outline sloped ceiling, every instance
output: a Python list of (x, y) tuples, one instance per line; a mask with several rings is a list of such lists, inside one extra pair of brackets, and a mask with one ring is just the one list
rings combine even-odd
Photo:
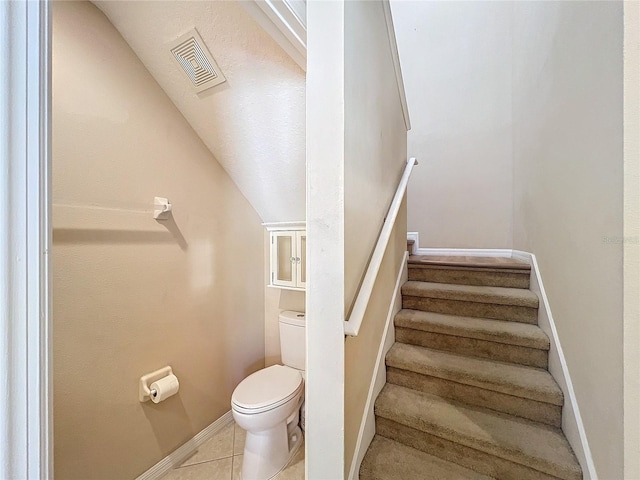
[[(104, 12), (234, 181), (265, 222), (305, 220), (305, 73), (247, 13), (237, 1), (93, 1)], [(194, 91), (188, 79), (172, 58), (168, 45), (195, 26), (228, 81), (199, 94)]]

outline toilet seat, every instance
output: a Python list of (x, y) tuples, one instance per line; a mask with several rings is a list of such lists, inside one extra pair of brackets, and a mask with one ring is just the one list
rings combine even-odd
[(254, 373), (243, 380), (235, 389), (232, 396), (232, 407), (235, 411), (246, 414), (257, 414), (271, 410), (285, 404), (299, 395), (304, 386), (303, 378), (299, 371), (282, 365), (274, 365)]

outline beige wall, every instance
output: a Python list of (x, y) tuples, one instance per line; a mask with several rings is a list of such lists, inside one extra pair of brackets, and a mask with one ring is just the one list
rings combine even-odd
[(344, 141), (345, 161), (344, 166), (345, 312), (350, 310), (395, 191), (407, 160), (407, 133), (403, 117), (382, 4), (380, 1), (346, 1), (345, 6), (344, 60), (346, 64), (344, 82), (344, 116), (345, 124)]
[(577, 397), (598, 476), (604, 479), (623, 478), (623, 387), (622, 338), (623, 163), (622, 56), (623, 20), (621, 2), (517, 2), (514, 6), (514, 71), (514, 247), (536, 254)]
[[(346, 1), (345, 6), (345, 91), (344, 246), (345, 310), (350, 311), (405, 165), (407, 158), (407, 137), (394, 69), (382, 2)], [(406, 249), (406, 201), (402, 207), (358, 337), (347, 339), (345, 346), (345, 431), (345, 477), (350, 469), (377, 354), (403, 253)]]
[[(140, 474), (230, 409), (230, 392), (243, 377), (264, 365), (264, 334), (263, 233), (258, 216), (108, 20), (90, 2), (55, 2), (53, 9), (53, 119), (54, 415), (55, 475), (57, 479), (127, 479)], [(170, 364), (180, 380), (180, 393), (157, 405), (137, 401), (139, 376)], [(167, 196), (174, 205), (173, 219), (159, 224), (152, 217), (153, 196)]]
[(407, 224), (407, 201), (405, 196), (391, 237), (382, 262), (369, 305), (366, 312), (361, 330), (357, 337), (347, 337), (345, 345), (345, 479), (348, 476), (355, 453), (356, 444), (362, 419), (365, 412), (366, 403), (378, 352), (390, 307), (394, 300), (394, 289), (407, 246), (406, 240)]
[(420, 165), (412, 174), (408, 192), (408, 230), (420, 233), (420, 247), (473, 248), (512, 248), (512, 242), (511, 40), (512, 36), (512, 4), (508, 2), (484, 2), (394, 1), (392, 5), (397, 38), (412, 123), (408, 138), (408, 155), (417, 157)]

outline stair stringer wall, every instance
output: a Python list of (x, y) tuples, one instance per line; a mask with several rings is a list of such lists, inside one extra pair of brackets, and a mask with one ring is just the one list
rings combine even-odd
[(408, 252), (406, 252), (399, 270), (383, 333), (381, 337), (374, 369), (370, 384), (367, 398), (361, 421), (355, 450), (349, 471), (348, 480), (358, 480), (361, 463), (375, 434), (375, 424), (374, 403), (386, 382), (386, 371), (385, 358), (395, 341), (395, 332), (393, 320), (402, 307), (401, 286), (408, 281)]
[[(400, 286), (397, 273), (405, 268), (407, 244), (406, 237), (406, 219), (407, 211), (405, 194), (401, 205), (375, 281), (358, 336), (346, 338), (344, 342), (344, 448), (343, 479), (349, 476), (352, 464), (360, 451), (362, 420), (368, 409), (372, 408), (376, 397), (370, 399), (372, 380), (379, 362), (378, 351), (388, 325), (389, 315), (393, 316), (394, 312), (389, 312), (390, 305), (394, 304)], [(364, 447), (365, 452), (369, 442)]]
[(511, 257), (529, 263), (532, 267), (531, 271), (530, 290), (537, 294), (540, 300), (538, 315), (538, 325), (550, 339), (549, 362), (548, 370), (557, 382), (563, 393), (565, 400), (562, 412), (562, 428), (582, 468), (584, 480), (597, 480), (597, 476), (595, 468), (578, 403), (569, 371), (544, 287), (540, 270), (535, 255), (531, 253), (512, 249)]

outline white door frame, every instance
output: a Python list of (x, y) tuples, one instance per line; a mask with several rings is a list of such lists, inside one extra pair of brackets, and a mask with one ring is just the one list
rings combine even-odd
[(344, 304), (344, 185), (342, 181), (344, 169), (344, 0), (330, 2), (314, 1), (307, 3), (308, 48), (306, 87), (306, 179), (307, 283), (305, 309), (306, 315), (306, 350), (307, 354), (306, 383), (305, 477), (311, 480), (326, 479), (341, 479), (344, 475)]
[(0, 1), (0, 102), (0, 392), (0, 478), (23, 479), (53, 479), (52, 452), (51, 321), (49, 247), (51, 243), (50, 212), (50, 105), (51, 26), (49, 1)]
[(624, 368), (624, 479), (640, 478), (640, 249), (638, 245), (640, 236), (640, 47), (640, 3), (627, 1), (624, 4), (624, 208), (624, 232), (623, 237), (624, 259), (624, 329), (623, 334)]

